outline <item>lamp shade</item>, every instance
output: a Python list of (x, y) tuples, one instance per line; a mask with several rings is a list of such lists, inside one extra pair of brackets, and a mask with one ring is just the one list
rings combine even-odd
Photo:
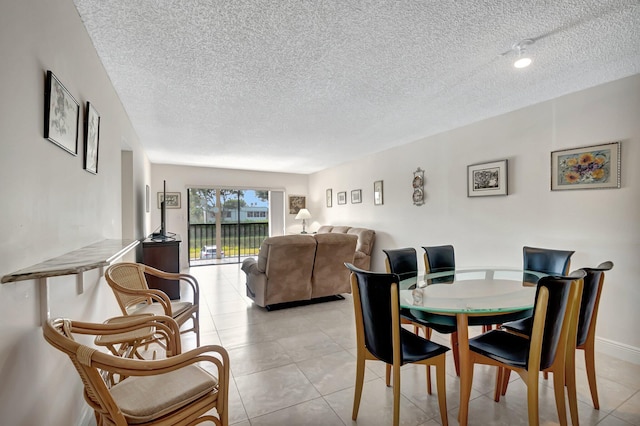
[(295, 218), (296, 219), (310, 219), (311, 217), (311, 215), (308, 209), (304, 208), (302, 209), (300, 209)]

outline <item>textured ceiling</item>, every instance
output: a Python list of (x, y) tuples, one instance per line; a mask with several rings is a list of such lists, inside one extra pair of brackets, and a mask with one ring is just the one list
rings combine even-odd
[[(242, 169), (310, 173), (372, 153), (599, 84), (640, 73), (640, 0), (582, 0), (490, 1), (381, 0), (73, 0), (111, 80), (152, 162)], [(512, 67), (514, 53), (507, 53), (515, 42), (528, 38), (536, 41), (529, 49), (534, 61), (528, 69), (517, 70)]]

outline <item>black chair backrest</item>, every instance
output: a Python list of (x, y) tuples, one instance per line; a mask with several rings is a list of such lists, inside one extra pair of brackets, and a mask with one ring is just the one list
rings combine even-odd
[(365, 345), (372, 354), (387, 364), (393, 364), (393, 345), (392, 322), (391, 289), (393, 283), (398, 283), (399, 277), (392, 273), (377, 273), (362, 270), (346, 262), (345, 266), (356, 275), (360, 307), (361, 305)]
[(613, 263), (609, 261), (602, 263), (595, 268), (582, 268), (586, 273), (584, 280), (584, 286), (582, 295), (577, 335), (577, 345), (579, 346), (584, 344), (587, 338), (592, 319), (594, 314), (596, 301), (600, 288), (604, 281), (604, 272), (612, 269)]
[(570, 260), (571, 257), (574, 253), (574, 251), (569, 251), (549, 249), (530, 247), (525, 246), (523, 249), (523, 261), (524, 265), (523, 269), (552, 274), (565, 276), (569, 274)]
[(548, 305), (545, 318), (544, 331), (542, 343), (540, 370), (550, 367), (555, 358), (559, 343), (564, 319), (568, 305), (572, 282), (577, 279), (575, 276), (545, 276), (538, 281), (536, 296), (536, 305), (540, 288), (544, 287), (548, 289), (549, 293)]
[(455, 270), (455, 258), (454, 247), (451, 245), (444, 245), (440, 246), (421, 247), (425, 250), (427, 262), (428, 272), (435, 272)]
[(383, 249), (383, 252), (386, 254), (391, 273), (396, 274), (402, 279), (417, 277), (417, 271), (418, 271), (416, 250), (413, 248), (402, 248), (398, 249)]

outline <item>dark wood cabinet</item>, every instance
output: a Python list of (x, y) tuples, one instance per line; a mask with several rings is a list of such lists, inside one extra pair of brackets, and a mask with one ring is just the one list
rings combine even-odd
[[(143, 259), (143, 263), (147, 265), (166, 272), (176, 273), (180, 272), (180, 245), (181, 241), (180, 236), (176, 235), (169, 239), (146, 238), (142, 243)], [(170, 299), (180, 299), (180, 286), (178, 280), (168, 280), (148, 275), (145, 275), (150, 288), (159, 289), (166, 293)]]

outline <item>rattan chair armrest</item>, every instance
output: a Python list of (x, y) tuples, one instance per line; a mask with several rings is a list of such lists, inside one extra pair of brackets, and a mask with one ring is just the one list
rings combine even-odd
[[(92, 366), (111, 373), (127, 376), (150, 376), (162, 374), (177, 370), (186, 366), (198, 363), (210, 363), (215, 365), (218, 371), (218, 380), (221, 386), (228, 386), (229, 378), (229, 359), (227, 351), (223, 347), (216, 345), (206, 345), (168, 358), (157, 360), (141, 360), (126, 358), (120, 358), (98, 351), (94, 352), (91, 357), (91, 362)], [(208, 355), (208, 353), (216, 354), (220, 357), (213, 355)]]
[(158, 302), (162, 305), (165, 315), (172, 317), (171, 301), (167, 295), (163, 291), (156, 289), (131, 289), (114, 284), (113, 286), (117, 287), (117, 291), (124, 294), (131, 295), (141, 296), (146, 298), (150, 298), (154, 301)]
[(191, 288), (194, 295), (194, 305), (197, 305), (199, 301), (199, 285), (197, 279), (193, 276), (188, 274), (178, 273), (174, 273), (162, 271), (147, 265), (144, 265), (144, 272), (151, 275), (162, 278), (166, 279), (175, 280), (181, 280), (186, 282)]
[(166, 342), (166, 355), (170, 357), (181, 353), (180, 327), (174, 319), (168, 316), (162, 315), (143, 314), (139, 315), (130, 315), (121, 317), (122, 321), (115, 323), (107, 323), (99, 324), (74, 321), (73, 326), (73, 333), (97, 336), (104, 336), (121, 334), (152, 327), (156, 338)]

